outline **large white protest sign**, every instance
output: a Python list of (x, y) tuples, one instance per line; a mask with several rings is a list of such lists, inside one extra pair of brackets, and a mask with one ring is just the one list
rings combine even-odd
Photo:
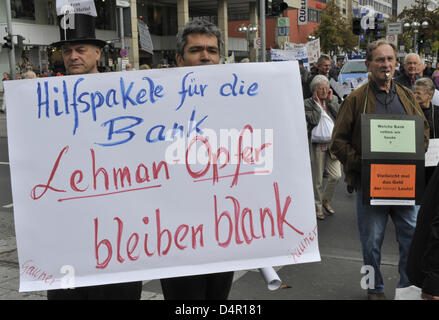
[(20, 291), (45, 290), (228, 271), (319, 261), (317, 231), (303, 101), (296, 96), (301, 95), (298, 62), (221, 65), (45, 78), (5, 82), (9, 151), (20, 274)]

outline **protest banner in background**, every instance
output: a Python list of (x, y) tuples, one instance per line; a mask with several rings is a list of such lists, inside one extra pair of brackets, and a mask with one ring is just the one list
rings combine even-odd
[(270, 63), (205, 66), (45, 78), (4, 82), (6, 95), (9, 151), (20, 274), (20, 291), (46, 290), (228, 271), (319, 261), (317, 232), (303, 100), (295, 98), (302, 93), (297, 62)]
[(274, 61), (289, 61), (306, 60), (307, 62), (308, 57), (306, 47), (305, 45), (289, 43), (289, 46), (287, 50), (276, 49), (272, 49), (270, 50), (271, 56), (271, 60)]
[(153, 49), (153, 43), (151, 37), (148, 26), (147, 25), (143, 20), (139, 19), (138, 18), (138, 23), (139, 41), (140, 49), (149, 53), (153, 54), (154, 47)]
[(300, 44), (289, 42), (284, 43), (284, 50), (275, 49), (271, 49), (272, 57), (270, 58), (274, 61), (300, 60), (304, 61), (304, 65), (308, 70), (310, 65), (317, 62), (317, 61), (320, 56), (320, 39), (316, 39), (308, 42), (305, 44)]
[(317, 63), (318, 60), (320, 56), (320, 38), (313, 40), (306, 43), (308, 58), (308, 60), (310, 64)]

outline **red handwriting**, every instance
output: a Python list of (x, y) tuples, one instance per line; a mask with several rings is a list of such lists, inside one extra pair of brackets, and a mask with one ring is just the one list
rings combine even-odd
[[(215, 235), (218, 245), (222, 247), (228, 247), (231, 243), (233, 235), (236, 244), (241, 244), (245, 241), (248, 245), (255, 239), (266, 238), (265, 227), (265, 221), (268, 217), (271, 224), (271, 235), (273, 238), (276, 234), (275, 227), (276, 225), (279, 238), (284, 238), (284, 225), (286, 225), (302, 236), (303, 233), (288, 222), (286, 217), (291, 200), (291, 196), (287, 196), (282, 207), (280, 200), (278, 184), (276, 182), (273, 184), (276, 204), (276, 223), (271, 209), (267, 207), (263, 208), (259, 208), (259, 223), (254, 219), (252, 210), (247, 207), (241, 210), (240, 201), (234, 197), (228, 196), (224, 198), (232, 201), (234, 214), (233, 219), (229, 211), (225, 210), (219, 215), (217, 199), (214, 195), (215, 225)], [(220, 234), (226, 234), (225, 240), (220, 240)], [(260, 233), (255, 232), (257, 225)], [(223, 226), (220, 232), (220, 225)], [(224, 229), (224, 223), (227, 226)]]
[(296, 264), (298, 262), (297, 259), (299, 259), (306, 250), (318, 239), (317, 236), (317, 225), (316, 225), (313, 230), (306, 235), (301, 241), (299, 244), (299, 246), (295, 248), (291, 254)]
[[(252, 171), (239, 173), (239, 175), (247, 175), (264, 174), (268, 174), (271, 172), (268, 170), (262, 170), (260, 171)], [(194, 182), (198, 182), (207, 181), (213, 180), (213, 178), (206, 178), (202, 179), (194, 180)], [(217, 179), (220, 179), (234, 177), (235, 175), (233, 174), (231, 175), (226, 175), (217, 177)]]
[[(151, 240), (148, 233), (144, 233), (143, 250), (147, 257), (151, 257), (155, 255), (160, 256), (166, 256), (170, 251), (173, 243), (177, 250), (185, 250), (190, 245), (193, 249), (204, 246), (203, 224), (196, 226), (190, 226), (186, 224), (182, 224), (173, 232), (166, 228), (162, 228), (160, 216), (160, 210), (156, 209), (155, 221), (156, 225), (156, 230), (155, 245), (150, 245)], [(117, 225), (116, 260), (120, 263), (124, 263), (127, 257), (131, 261), (136, 261), (140, 256), (140, 250), (138, 246), (140, 238), (139, 234), (135, 232), (129, 236), (125, 247), (122, 246), (124, 230), (124, 225), (121, 218), (115, 217), (114, 219)], [(94, 218), (95, 242), (95, 247), (96, 269), (105, 269), (113, 258), (113, 248), (115, 247), (110, 240), (106, 239), (99, 240), (99, 218)], [(143, 224), (148, 225), (150, 220), (147, 216), (142, 219)], [(102, 251), (104, 251), (105, 260), (102, 255)], [(189, 230), (191, 233), (188, 241)]]
[(52, 274), (48, 274), (40, 268), (36, 266), (33, 264), (33, 260), (26, 260), (21, 267), (21, 271), (20, 272), (21, 274), (25, 274), (35, 279), (36, 280), (42, 281), (47, 284), (51, 285), (56, 282), (58, 282), (61, 280), (56, 280)]
[[(113, 218), (115, 229), (104, 229), (111, 234), (103, 236), (99, 218), (94, 218), (94, 252), (97, 269), (104, 269), (113, 261), (120, 264), (130, 261), (137, 261), (142, 255), (148, 257), (164, 257), (172, 251), (181, 251), (189, 249), (197, 250), (205, 246), (204, 224), (195, 225), (181, 224), (172, 230), (163, 226), (160, 210), (156, 208), (154, 221), (156, 226), (150, 224), (150, 217), (142, 217), (143, 226), (150, 227), (150, 232), (146, 232), (142, 235), (138, 232), (127, 233), (122, 218), (118, 217)], [(228, 210), (219, 210), (219, 201), (217, 195), (213, 196), (213, 217), (216, 245), (225, 248), (231, 245), (233, 240), (237, 245), (251, 245), (253, 241), (270, 237), (278, 237), (282, 239), (285, 237), (285, 227), (289, 227), (294, 232), (303, 235), (301, 231), (294, 227), (288, 219), (287, 215), (291, 202), (291, 197), (287, 196), (281, 203), (278, 185), (275, 181), (273, 185), (276, 208), (263, 207), (258, 210), (259, 214), (255, 214), (249, 207), (242, 208), (240, 202), (236, 197), (230, 196), (225, 197), (234, 212), (233, 217)], [(116, 240), (111, 241), (114, 237)]]
[[(191, 177), (200, 181), (212, 180), (214, 184), (219, 181), (219, 170), (220, 170), (231, 164), (230, 152), (227, 148), (221, 147), (214, 151), (206, 137), (201, 136), (195, 136), (190, 143), (186, 151), (186, 156), (185, 160), (186, 164), (186, 168)], [(250, 125), (246, 125), (241, 131), (239, 137), (237, 151), (237, 161), (234, 175), (223, 176), (220, 178), (233, 177), (231, 187), (238, 185), (238, 178), (240, 175), (249, 174), (249, 172), (241, 173), (240, 170), (242, 162), (253, 165), (259, 160), (260, 155), (263, 150), (271, 145), (271, 143), (262, 144), (259, 148), (255, 148), (253, 157), (253, 147), (247, 147), (243, 148), (243, 137), (246, 130), (253, 134), (253, 129)], [(205, 167), (199, 171), (193, 171), (190, 166), (188, 159), (191, 151), (193, 147), (199, 140), (206, 150), (208, 157), (208, 161)], [(212, 178), (198, 179), (205, 176), (209, 171), (212, 165)], [(219, 160), (222, 155), (225, 159), (223, 164), (219, 166)], [(262, 173), (262, 171), (259, 172), (255, 172), (252, 174)], [(268, 171), (263, 171), (265, 173)]]
[[(166, 179), (170, 179), (168, 166), (165, 161), (155, 162), (152, 163), (152, 168), (149, 168), (143, 163), (138, 164), (134, 171), (126, 166), (122, 168), (112, 168), (112, 171), (102, 167), (97, 168), (95, 150), (90, 148), (91, 162), (91, 169), (89, 172), (79, 169), (75, 169), (72, 173), (68, 182), (62, 187), (53, 185), (53, 180), (55, 176), (61, 169), (63, 157), (67, 154), (70, 147), (66, 146), (59, 153), (50, 173), (47, 183), (35, 185), (31, 191), (31, 199), (37, 200), (43, 197), (48, 190), (65, 193), (69, 187), (72, 192), (82, 194), (79, 196), (68, 197), (57, 200), (62, 201), (110, 195), (126, 192), (143, 190), (160, 187), (162, 185), (144, 186), (143, 184), (151, 182), (150, 171), (152, 171), (152, 180), (158, 180), (161, 175)], [(101, 189), (105, 189), (106, 193), (102, 193), (87, 195), (83, 195), (88, 189), (96, 190)], [(133, 184), (138, 187), (132, 188)]]

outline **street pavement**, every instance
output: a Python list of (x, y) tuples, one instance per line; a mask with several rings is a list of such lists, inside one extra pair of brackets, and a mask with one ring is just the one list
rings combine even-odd
[[(366, 300), (367, 292), (361, 288), (361, 280), (364, 275), (360, 272), (363, 265), (356, 221), (355, 204), (355, 194), (346, 193), (346, 185), (342, 181), (338, 184), (332, 204), (336, 214), (318, 222), (319, 247), (321, 255), (321, 262), (275, 267), (284, 287), (274, 291), (269, 291), (260, 273), (256, 270), (236, 271), (229, 299), (234, 300)], [(7, 149), (6, 123), (4, 114), (0, 114), (0, 268), (0, 300), (46, 300), (46, 292), (18, 292), (19, 284), (19, 269), (13, 221), (13, 210)], [(388, 299), (393, 299), (395, 294), (395, 288), (399, 278), (397, 267), (398, 259), (398, 249), (393, 224), (389, 218), (382, 254), (382, 270), (385, 286), (385, 293)], [(142, 300), (163, 300), (159, 280), (144, 281), (142, 296)]]

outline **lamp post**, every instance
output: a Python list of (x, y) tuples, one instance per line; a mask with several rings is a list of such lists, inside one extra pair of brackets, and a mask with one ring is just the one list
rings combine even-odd
[(254, 34), (258, 31), (258, 27), (251, 24), (245, 25), (247, 24), (241, 24), (238, 28), (238, 32), (243, 33), (245, 33), (247, 44), (247, 51), (249, 55), (250, 51), (250, 43), (249, 45), (250, 38), (250, 34)]
[(411, 23), (407, 22), (403, 25), (405, 30), (408, 31), (411, 29), (413, 30), (413, 42), (414, 52), (417, 53), (418, 53), (418, 36), (420, 28), (425, 29), (427, 29), (429, 25), (430, 24), (426, 21), (421, 22), (423, 23), (416, 22), (418, 21), (414, 21)]
[(312, 41), (316, 39), (317, 38), (313, 35), (308, 35), (307, 39), (308, 41)]

